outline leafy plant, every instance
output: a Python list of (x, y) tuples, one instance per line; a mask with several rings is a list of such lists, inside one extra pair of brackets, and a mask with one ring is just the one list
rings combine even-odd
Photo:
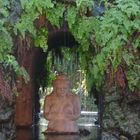
[(48, 30), (47, 29), (42, 27), (43, 28), (41, 28), (38, 30), (37, 35), (35, 39), (35, 45), (38, 47), (42, 48), (44, 52), (46, 52), (48, 48), (47, 40), (48, 34)]
[[(94, 85), (100, 90), (105, 81), (108, 70), (109, 72), (108, 66), (110, 66), (112, 70), (113, 74), (112, 73), (114, 81), (116, 76), (119, 66), (126, 67), (123, 74), (125, 78), (128, 83), (128, 87), (132, 90), (135, 88), (139, 88), (139, 80), (134, 77), (139, 77), (138, 71), (131, 64), (139, 66), (138, 55), (140, 43), (140, 2), (137, 0), (116, 0), (111, 3), (106, 0), (103, 3), (105, 7), (105, 11), (102, 16), (90, 17), (87, 16), (87, 11), (92, 10), (95, 1), (76, 0), (74, 5), (68, 5), (64, 3), (48, 0), (43, 1), (37, 0), (20, 0), (22, 10), (17, 21), (13, 25), (8, 21), (10, 4), (9, 1), (0, 0), (0, 10), (1, 8), (0, 17), (1, 18), (0, 23), (1, 37), (0, 42), (1, 47), (0, 50), (0, 61), (5, 61), (4, 57), (11, 52), (13, 47), (12, 34), (20, 35), (24, 38), (27, 34), (31, 34), (33, 40), (36, 47), (40, 47), (46, 52), (48, 48), (47, 42), (48, 38), (48, 32), (47, 21), (51, 22), (51, 25), (58, 29), (65, 23), (68, 23), (68, 29), (72, 34), (79, 45), (78, 49), (77, 49), (79, 57), (80, 65), (81, 69), (85, 71), (87, 77), (88, 89), (90, 90), (91, 86)], [(39, 17), (43, 15), (44, 19), (42, 25)], [(68, 55), (72, 52), (66, 52)], [(36, 26), (36, 22), (38, 22), (38, 26)], [(48, 68), (50, 67), (48, 64)]]
[(22, 75), (26, 82), (29, 80), (29, 76), (24, 68), (20, 67), (14, 55), (13, 56), (13, 51), (14, 45), (12, 35), (12, 31), (10, 26), (13, 26), (9, 24), (11, 23), (10, 22), (9, 20), (10, 14), (8, 9), (10, 8), (10, 2), (6, 0), (7, 1), (1, 0), (0, 1), (0, 65), (6, 67), (10, 67), (10, 70), (15, 71), (17, 75)]

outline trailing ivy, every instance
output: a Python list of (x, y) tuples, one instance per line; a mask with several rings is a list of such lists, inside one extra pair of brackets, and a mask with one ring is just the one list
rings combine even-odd
[(6, 55), (11, 52), (12, 46), (13, 44), (12, 39), (5, 27), (3, 27), (3, 23), (1, 20), (0, 25), (0, 55), (1, 53), (0, 58), (0, 63), (4, 62)]
[(63, 25), (64, 20), (63, 22), (63, 18), (65, 10), (65, 5), (60, 3), (56, 3), (58, 4), (55, 4), (52, 8), (46, 9), (45, 13), (46, 11), (46, 17), (50, 22), (52, 25), (58, 27), (59, 29), (62, 23)]
[(100, 75), (104, 76), (107, 69), (107, 66), (111, 63), (114, 73), (116, 72), (118, 67), (124, 60), (128, 68), (128, 74), (130, 70), (132, 75), (132, 72), (135, 76), (133, 77), (134, 79), (129, 78), (129, 73), (126, 78), (127, 78), (129, 84), (129, 88), (133, 91), (134, 87), (139, 87), (140, 79), (140, 78), (135, 79), (134, 77), (139, 77), (139, 73), (135, 71), (132, 67), (132, 65), (136, 65), (134, 64), (140, 65), (138, 61), (135, 61), (139, 58), (138, 53), (138, 49), (136, 48), (140, 46), (138, 39), (139, 37), (134, 38), (134, 34), (139, 34), (140, 28), (140, 2), (136, 0), (135, 1), (131, 0), (127, 1), (117, 0), (114, 6), (113, 4), (112, 7), (105, 12), (104, 16), (99, 18), (100, 22), (99, 27), (101, 28), (95, 28), (95, 37), (96, 43), (100, 48), (93, 63), (93, 74), (96, 80), (97, 71), (98, 71), (98, 75)]
[[(74, 5), (67, 4), (64, 2), (59, 1), (51, 0), (20, 0), (20, 2), (22, 9), (18, 19), (12, 27), (12, 31), (14, 31), (14, 34), (24, 37), (29, 34), (31, 35), (35, 46), (41, 48), (46, 52), (48, 48), (47, 39), (48, 41), (48, 29), (47, 25), (49, 21), (52, 26), (59, 29), (66, 21), (68, 24), (68, 29), (72, 34), (79, 45), (77, 50), (79, 54), (80, 66), (85, 72), (87, 76), (87, 83), (89, 89), (95, 84), (99, 90), (105, 82), (106, 75), (110, 69), (113, 73), (113, 80), (120, 69), (120, 67), (126, 67), (123, 73), (125, 78), (128, 84), (129, 89), (132, 90), (139, 87), (140, 80), (138, 71), (139, 67), (139, 57), (138, 52), (140, 44), (140, 2), (137, 0), (116, 0), (112, 3), (110, 3), (106, 0), (104, 1), (105, 11), (104, 15), (91, 17), (87, 16), (87, 11), (92, 9), (94, 4), (92, 0), (76, 0)], [(1, 10), (0, 17), (2, 17), (0, 23), (0, 27), (1, 33), (3, 38), (0, 39), (1, 42), (0, 59), (4, 61), (3, 55), (4, 53), (8, 54), (10, 50), (13, 46), (12, 43), (11, 30), (9, 30), (9, 26), (6, 26), (6, 17), (8, 17), (8, 11), (4, 5), (5, 3), (8, 7), (10, 2), (6, 1), (0, 0), (1, 6)]]
[(11, 27), (9, 19), (10, 15), (8, 8), (9, 9), (10, 7), (10, 2), (8, 1), (0, 0), (0, 64), (1, 68), (2, 66), (6, 68), (8, 67), (11, 70), (16, 72), (16, 74), (23, 76), (23, 77), (27, 83), (28, 79), (29, 81), (29, 76), (23, 67), (20, 67), (18, 63), (13, 54), (13, 50), (14, 46), (13, 41)]
[(40, 28), (37, 32), (37, 34), (35, 40), (35, 45), (38, 47), (42, 48), (44, 52), (46, 52), (48, 48), (47, 41), (48, 34), (48, 30), (47, 29), (42, 27), (43, 28)]

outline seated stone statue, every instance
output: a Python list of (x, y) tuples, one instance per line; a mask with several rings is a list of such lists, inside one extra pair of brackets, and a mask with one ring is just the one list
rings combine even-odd
[(76, 122), (77, 119), (79, 118), (81, 110), (80, 107), (80, 103), (79, 96), (75, 94), (72, 93), (70, 88), (71, 86), (71, 84), (69, 80), (66, 76), (67, 75), (59, 74), (61, 75), (57, 75), (55, 80), (53, 82), (53, 90), (51, 94), (46, 96), (44, 104), (44, 117), (49, 121), (47, 131), (46, 129), (46, 133), (52, 132), (61, 133), (76, 133), (78, 132), (78, 128)]

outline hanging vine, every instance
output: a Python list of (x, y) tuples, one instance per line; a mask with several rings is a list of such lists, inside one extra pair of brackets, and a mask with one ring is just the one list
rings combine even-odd
[[(94, 5), (92, 0), (84, 1), (86, 0), (76, 0), (74, 4), (71, 4), (59, 1), (51, 0), (20, 0), (21, 12), (18, 19), (13, 23), (8, 22), (6, 21), (9, 16), (9, 12), (7, 7), (10, 6), (8, 1), (0, 0), (0, 19), (0, 29), (2, 38), (0, 40), (0, 62), (6, 62), (8, 57), (4, 58), (6, 53), (9, 55), (13, 46), (12, 39), (12, 34), (18, 35), (22, 38), (30, 34), (35, 45), (33, 46), (40, 47), (45, 51), (47, 51), (48, 47), (47, 41), (48, 35), (47, 21), (57, 28), (60, 28), (64, 21), (68, 23), (68, 29), (73, 35), (75, 39), (79, 45), (78, 50), (81, 69), (85, 71), (87, 78), (87, 84), (89, 90), (94, 84), (99, 89), (101, 88), (105, 81), (106, 76), (108, 71), (111, 69), (112, 73), (111, 79), (117, 80), (119, 84), (118, 85), (123, 88), (128, 86), (130, 90), (140, 89), (140, 74), (139, 70), (140, 68), (139, 59), (140, 37), (140, 2), (137, 0), (117, 0), (112, 3), (107, 2), (109, 1), (104, 1), (105, 13), (101, 16), (87, 16), (87, 11), (92, 11)], [(122, 62), (126, 62), (127, 67), (123, 72), (121, 69)]]
[(12, 25), (13, 23), (10, 18), (11, 18), (11, 15), (9, 11), (10, 7), (10, 3), (11, 2), (7, 1), (0, 0), (0, 67), (2, 67), (2, 66), (6, 68), (8, 67), (9, 69), (14, 71), (18, 74), (22, 76), (23, 76), (23, 77), (27, 82), (29, 79), (29, 77), (27, 73), (24, 68), (19, 66), (18, 62), (17, 62), (13, 52), (14, 45), (13, 40), (13, 31), (12, 33), (13, 27)]

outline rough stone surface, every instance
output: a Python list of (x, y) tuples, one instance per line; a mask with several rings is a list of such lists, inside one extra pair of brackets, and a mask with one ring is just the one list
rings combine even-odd
[(12, 102), (10, 103), (5, 100), (1, 95), (0, 98), (0, 140), (14, 140), (15, 138), (15, 131), (14, 116), (14, 104)]
[(103, 124), (103, 131), (114, 136), (118, 139), (123, 140), (138, 140), (137, 138), (139, 137), (140, 131), (140, 98), (139, 93), (136, 94), (123, 92), (113, 89), (105, 93), (104, 107)]
[(103, 132), (102, 135), (102, 140), (119, 140), (111, 134), (106, 132)]

